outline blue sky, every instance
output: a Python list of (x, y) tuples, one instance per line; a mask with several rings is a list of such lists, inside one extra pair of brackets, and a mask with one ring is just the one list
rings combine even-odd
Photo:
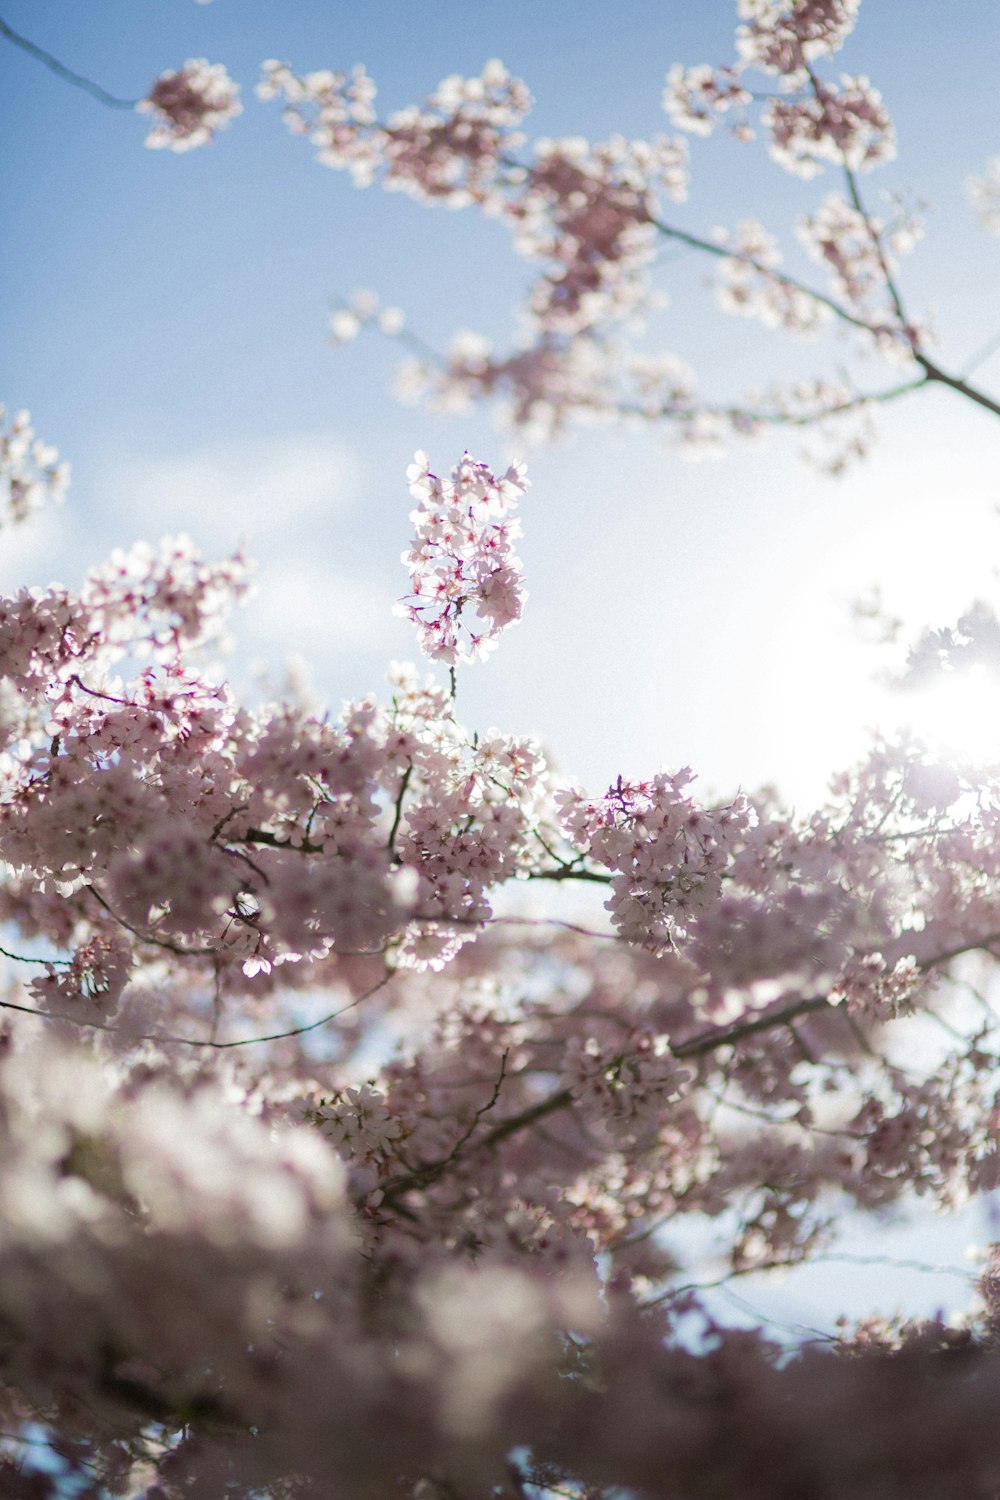
[[(398, 351), (375, 336), (332, 349), (325, 323), (338, 295), (368, 286), (406, 309), (411, 325), (438, 346), (467, 326), (507, 343), (530, 270), (511, 256), (503, 226), (369, 190), (323, 168), (252, 93), (261, 59), (275, 55), (302, 70), (366, 63), (387, 110), (421, 99), (441, 77), (498, 56), (530, 85), (537, 102), (528, 126), (537, 134), (649, 134), (669, 127), (658, 105), (668, 64), (730, 58), (734, 9), (724, 0), (626, 0), (614, 6), (563, 0), (483, 6), (455, 0), (295, 0), (91, 0), (3, 0), (5, 21), (115, 93), (140, 96), (159, 72), (195, 55), (224, 62), (243, 86), (245, 114), (209, 147), (179, 156), (143, 149), (144, 119), (104, 108), (8, 45), (0, 46), (0, 123), (5, 141), (4, 201), (12, 207), (0, 251), (0, 389), (75, 466), (68, 505), (2, 547), (0, 583), (72, 581), (113, 546), (186, 528), (207, 553), (228, 552), (240, 537), (260, 562), (258, 599), (236, 620), (235, 676), (266, 662), (277, 676), (289, 651), (307, 659), (324, 700), (380, 689), (386, 659), (416, 655), (415, 640), (390, 609), (406, 582), (398, 557), (409, 533), (403, 469), (418, 446), (446, 467), (466, 448), (489, 461), (526, 456), (534, 485), (523, 507), (529, 600), (524, 621), (489, 662), (463, 675), (460, 706), (472, 724), (540, 734), (565, 769), (597, 789), (616, 777), (689, 762), (720, 790), (775, 779), (802, 802), (864, 743), (864, 724), (897, 710), (870, 678), (879, 662), (851, 636), (849, 601), (880, 580), (888, 604), (915, 621), (940, 623), (993, 584), (1000, 424), (940, 393), (887, 410), (873, 460), (837, 484), (803, 466), (783, 438), (704, 464), (683, 463), (658, 435), (586, 428), (559, 448), (533, 452), (484, 413), (444, 418), (398, 404), (389, 393)], [(976, 229), (961, 183), (1000, 148), (995, 86), (1000, 16), (993, 1), (866, 3), (841, 65), (871, 75), (898, 121), (899, 161), (865, 181), (870, 194), (903, 187), (933, 205), (926, 239), (904, 269), (914, 307), (935, 306), (944, 359), (957, 367), (1000, 325), (999, 244)], [(707, 267), (694, 255), (664, 269), (672, 306), (654, 325), (654, 338), (695, 363), (706, 389), (722, 397), (793, 370), (831, 370), (837, 357), (717, 314), (702, 287)], [(753, 215), (781, 232), (836, 184), (789, 179), (756, 148), (694, 140), (692, 199), (672, 216), (695, 230)], [(978, 372), (1000, 385), (1000, 359)]]

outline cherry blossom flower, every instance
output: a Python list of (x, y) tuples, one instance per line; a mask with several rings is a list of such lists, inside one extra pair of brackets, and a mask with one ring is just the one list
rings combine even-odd
[(146, 146), (182, 152), (207, 143), (242, 112), (238, 85), (230, 78), (223, 64), (210, 64), (202, 58), (187, 60), (179, 70), (165, 72), (156, 81), (148, 96), (136, 106), (139, 111), (153, 115), (153, 125), (146, 139)]
[(995, 157), (988, 162), (985, 173), (981, 176), (970, 175), (966, 180), (966, 192), (981, 223), (990, 233), (1000, 233), (1000, 157)]
[(738, 50), (742, 59), (766, 71), (780, 73), (791, 79), (799, 79), (807, 64), (839, 50), (855, 25), (861, 0), (773, 0), (738, 0), (738, 15), (745, 24), (738, 28), (736, 37)]
[[(411, 495), (421, 503), (411, 516), (416, 529), (412, 547), (403, 555), (413, 586), (410, 596), (397, 609), (419, 627), (424, 654), (450, 664), (484, 655), (494, 646), (500, 631), (520, 618), (524, 600), (519, 560), (512, 546), (521, 533), (519, 520), (512, 514), (527, 486), (523, 464), (513, 464), (497, 479), (487, 467), (466, 455), (445, 481), (431, 472), (426, 455), (419, 451), (407, 472)], [(474, 611), (480, 625), (470, 625), (468, 610)]]
[(739, 82), (738, 71), (733, 68), (713, 68), (707, 63), (686, 69), (677, 63), (668, 71), (662, 103), (673, 124), (679, 128), (697, 135), (709, 135), (717, 122), (716, 118), (734, 108), (744, 107), (750, 104), (752, 96)]
[(62, 500), (69, 483), (70, 469), (68, 464), (59, 462), (57, 450), (36, 438), (29, 411), (17, 411), (7, 420), (6, 408), (0, 404), (0, 524), (20, 524), (43, 503), (46, 493), (57, 502)]
[(854, 170), (868, 170), (894, 158), (896, 152), (894, 127), (878, 93), (866, 78), (842, 75), (838, 85), (824, 83), (816, 88), (815, 97), (792, 100), (777, 98), (767, 103), (761, 120), (771, 134), (770, 154), (789, 172), (807, 179), (819, 173), (824, 162), (841, 163)]
[[(915, 215), (900, 209), (886, 222), (865, 204), (856, 176), (894, 158), (895, 130), (879, 90), (862, 74), (830, 75), (831, 62), (853, 29), (861, 0), (739, 0), (735, 60), (721, 65), (672, 66), (662, 101), (675, 126), (701, 136), (723, 120), (742, 143), (763, 135), (774, 161), (805, 180), (833, 164), (848, 174), (850, 193), (835, 206), (836, 194), (802, 219), (798, 230), (811, 255), (832, 273), (831, 289), (787, 269), (778, 244), (756, 226), (745, 246), (732, 242), (673, 223), (665, 203), (686, 198), (690, 167), (684, 140), (659, 136), (592, 143), (578, 135), (529, 141), (523, 128), (531, 102), (528, 89), (494, 59), (475, 77), (449, 76), (423, 103), (379, 117), (374, 83), (363, 68), (299, 74), (286, 63), (266, 62), (259, 97), (282, 100), (289, 129), (310, 139), (324, 165), (349, 172), (357, 186), (381, 185), (427, 203), (479, 210), (509, 228), (515, 253), (535, 267), (515, 337), (506, 350), (471, 330), (457, 333), (439, 350), (407, 330), (407, 343), (419, 353), (402, 365), (397, 393), (451, 413), (488, 401), (533, 441), (551, 441), (577, 421), (645, 421), (669, 427), (684, 457), (717, 454), (730, 436), (759, 439), (771, 429), (816, 427), (816, 438), (801, 449), (806, 459), (831, 475), (841, 473), (871, 448), (876, 408), (936, 383), (988, 410), (996, 403), (961, 373), (947, 371), (929, 356), (933, 329), (905, 306), (894, 263), (920, 235)], [(650, 386), (649, 370), (680, 363), (675, 352), (649, 350), (646, 325), (667, 302), (653, 275), (671, 247), (710, 256), (723, 267), (713, 282), (721, 308), (809, 338), (832, 321), (853, 335), (857, 351), (907, 373), (885, 387), (862, 372), (846, 381), (820, 373), (795, 382), (798, 390), (848, 389), (830, 403), (803, 401), (776, 384), (712, 400), (691, 381)], [(349, 343), (363, 327), (380, 327), (392, 337), (403, 331), (402, 313), (353, 301), (333, 312), (333, 342)], [(753, 86), (752, 72), (778, 76), (778, 91)], [(988, 178), (979, 178), (968, 190), (984, 203)]]
[[(896, 1472), (883, 1421), (864, 1423), (875, 1392), (918, 1430), (938, 1417), (948, 1367), (924, 1363), (925, 1351), (965, 1338), (977, 1357), (946, 1420), (950, 1440), (970, 1399), (992, 1412), (993, 1278), (967, 1327), (866, 1324), (842, 1331), (840, 1354), (774, 1349), (719, 1322), (664, 1235), (688, 1213), (723, 1222), (729, 1273), (806, 1261), (830, 1242), (845, 1202), (880, 1212), (914, 1190), (944, 1207), (1000, 1182), (995, 1023), (950, 1030), (923, 1063), (909, 1040), (962, 995), (947, 971), (957, 955), (995, 946), (999, 799), (914, 743), (879, 742), (812, 815), (793, 816), (773, 794), (699, 801), (691, 771), (615, 780), (599, 797), (557, 783), (532, 740), (462, 728), (447, 688), (399, 663), (390, 670), (389, 703), (348, 702), (337, 723), (294, 701), (248, 709), (197, 670), (196, 655), (227, 598), (245, 588), (240, 566), (203, 564), (186, 542), (116, 556), (75, 592), (50, 586), (0, 601), (0, 662), (16, 719), (0, 756), (0, 917), (34, 953), (1, 1036), (0, 1311), (11, 1334), (5, 1367), (12, 1432), (31, 1417), (105, 1481), (180, 1494), (197, 1481), (249, 1496), (285, 1484), (292, 1462), (313, 1488), (428, 1481), (457, 1467), (482, 1489), (518, 1452), (524, 1483), (614, 1485), (728, 1494), (714, 1419), (692, 1447), (662, 1440), (664, 1419), (689, 1429), (690, 1402), (716, 1390), (729, 1450), (758, 1454), (762, 1431), (801, 1484), (802, 1442), (786, 1434), (791, 1412), (809, 1435), (831, 1399), (864, 1431), (873, 1473)], [(421, 454), (412, 467), (418, 577), (445, 575), (493, 609), (491, 532), (506, 525), (527, 481), (518, 465), (499, 478), (468, 457), (443, 481)], [(606, 892), (611, 932), (496, 917), (497, 892), (509, 881), (595, 883)], [(814, 1457), (828, 1493), (852, 1494), (859, 1471), (840, 1466), (840, 1443)], [(732, 1381), (755, 1393), (751, 1430), (732, 1419)], [(372, 1422), (392, 1397), (393, 1443), (371, 1442)], [(708, 1331), (708, 1357), (681, 1330), (691, 1319)], [(943, 1493), (932, 1466), (907, 1494)], [(612, 1439), (635, 1411), (625, 1450)], [(63, 1443), (66, 1402), (79, 1414)]]

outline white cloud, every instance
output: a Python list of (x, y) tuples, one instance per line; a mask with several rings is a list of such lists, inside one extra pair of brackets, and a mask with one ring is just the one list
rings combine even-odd
[(354, 508), (362, 501), (370, 482), (366, 464), (349, 445), (327, 437), (302, 436), (263, 443), (206, 449), (200, 453), (150, 459), (127, 458), (110, 466), (102, 488), (110, 506), (121, 513), (141, 514), (145, 533), (188, 531), (200, 548), (229, 550), (242, 539), (251, 546), (265, 537), (270, 547), (305, 520), (344, 507)]
[[(373, 484), (368, 464), (348, 443), (327, 436), (301, 435), (264, 442), (212, 447), (173, 456), (145, 458), (126, 452), (105, 462), (100, 482), (102, 532), (119, 541), (127, 530), (151, 539), (180, 531), (189, 533), (204, 557), (223, 557), (242, 541), (254, 565), (252, 598), (228, 622), (236, 653), (229, 666), (237, 672), (254, 658), (272, 674), (297, 654), (322, 674), (323, 666), (350, 658), (389, 656), (393, 651), (394, 621), (384, 579), (377, 583), (362, 571), (343, 572), (330, 538), (364, 512)], [(401, 570), (400, 593), (406, 584)]]
[(5, 526), (0, 535), (0, 590), (12, 593), (24, 585), (46, 585), (55, 580), (70, 584), (79, 570), (78, 565), (74, 565), (72, 550), (67, 544), (66, 508), (47, 504), (45, 508), (31, 514), (26, 522), (18, 526)]
[(313, 666), (337, 656), (388, 652), (392, 646), (394, 621), (391, 610), (393, 600), (387, 596), (384, 588), (358, 577), (342, 576), (320, 562), (269, 557), (260, 561), (255, 578), (256, 590), (247, 611), (233, 623), (241, 642), (275, 662), (291, 652), (300, 652)]

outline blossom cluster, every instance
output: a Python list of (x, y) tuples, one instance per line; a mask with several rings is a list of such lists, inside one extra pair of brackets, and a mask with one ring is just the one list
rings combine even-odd
[[(445, 78), (421, 109), (400, 110), (381, 125), (374, 112), (375, 87), (361, 68), (348, 74), (323, 72), (298, 76), (286, 64), (267, 62), (258, 94), (266, 99), (285, 97), (285, 119), (295, 132), (309, 135), (324, 165), (348, 169), (359, 186), (380, 179), (385, 187), (455, 208), (474, 203), (511, 226), (518, 255), (551, 264), (530, 302), (530, 315), (542, 329), (568, 336), (602, 319), (622, 317), (647, 301), (645, 272), (654, 252), (656, 189), (676, 200), (686, 196), (686, 149), (683, 140), (628, 141), (620, 136), (595, 147), (577, 138), (536, 141), (533, 162), (519, 165), (513, 153), (524, 142), (519, 128), (532, 102), (526, 88), (496, 60), (487, 63), (479, 78)], [(350, 327), (342, 316), (336, 331)]]
[[(399, 608), (419, 628), (422, 648), (429, 657), (449, 663), (486, 655), (502, 630), (519, 619), (524, 601), (520, 562), (513, 545), (521, 534), (519, 519), (513, 514), (527, 486), (523, 464), (512, 464), (498, 479), (487, 466), (465, 455), (446, 481), (432, 472), (425, 453), (418, 452), (407, 472), (411, 495), (421, 503), (410, 515), (416, 530), (412, 545), (403, 555), (412, 584), (410, 596)], [(469, 610), (475, 613), (478, 623), (470, 623)]]
[[(785, 92), (768, 98), (761, 109), (760, 123), (768, 135), (771, 158), (795, 175), (812, 178), (828, 161), (855, 170), (868, 169), (892, 158), (896, 152), (893, 127), (879, 94), (866, 77), (842, 75), (837, 82), (820, 77), (814, 64), (839, 50), (855, 23), (860, 0), (741, 0), (738, 12), (745, 23), (736, 30), (737, 62), (722, 68), (673, 66), (667, 76), (663, 105), (675, 124), (696, 134), (708, 134), (722, 115), (737, 109), (744, 118), (753, 96), (742, 81), (747, 68), (780, 75)], [(743, 140), (753, 139), (753, 131), (743, 122), (734, 131)]]
[(353, 295), (345, 305), (337, 309), (331, 316), (329, 326), (334, 343), (346, 343), (355, 338), (364, 326), (372, 323), (384, 334), (390, 337), (400, 335), (405, 325), (405, 319), (401, 309), (391, 306), (382, 306), (378, 295), (369, 291), (359, 291)]
[[(833, 194), (799, 222), (798, 237), (830, 276), (831, 288), (818, 287), (784, 267), (776, 238), (755, 222), (699, 234), (668, 221), (664, 203), (687, 198), (688, 152), (682, 136), (590, 142), (580, 136), (529, 140), (523, 128), (531, 100), (528, 89), (494, 59), (475, 77), (450, 76), (420, 105), (378, 116), (375, 84), (363, 68), (298, 74), (286, 63), (266, 62), (259, 97), (283, 100), (288, 127), (311, 140), (323, 164), (348, 171), (360, 187), (378, 183), (427, 203), (476, 208), (509, 227), (515, 253), (537, 268), (512, 348), (498, 349), (476, 333), (460, 332), (439, 352), (411, 334), (407, 341), (420, 352), (400, 372), (399, 393), (449, 411), (497, 401), (510, 421), (541, 441), (559, 436), (573, 420), (638, 420), (668, 424), (685, 454), (715, 453), (730, 435), (757, 437), (774, 427), (816, 428), (816, 441), (804, 453), (827, 473), (840, 474), (871, 445), (874, 403), (901, 397), (934, 379), (965, 395), (967, 383), (928, 364), (929, 330), (905, 308), (896, 278), (896, 259), (920, 234), (915, 214), (901, 210), (886, 223), (861, 198), (857, 175), (891, 161), (896, 151), (894, 127), (878, 89), (864, 75), (828, 71), (858, 18), (859, 0), (740, 0), (734, 62), (669, 68), (662, 105), (674, 125), (693, 135), (707, 135), (721, 120), (744, 143), (762, 133), (773, 159), (796, 176), (809, 179), (834, 164), (849, 176), (849, 197)], [(858, 352), (924, 375), (870, 391), (868, 379), (848, 381), (849, 399), (812, 403), (781, 387), (712, 401), (686, 379), (679, 395), (648, 372), (681, 361), (637, 343), (667, 300), (653, 279), (664, 246), (688, 247), (716, 259), (716, 296), (723, 309), (805, 337), (835, 326), (852, 335)], [(347, 342), (367, 323), (398, 335), (403, 316), (361, 294), (330, 319), (335, 342)], [(988, 178), (969, 180), (975, 202), (988, 203)], [(754, 89), (752, 72), (778, 78), (778, 91)], [(819, 375), (806, 385), (844, 384)]]
[(180, 69), (165, 72), (157, 79), (149, 93), (136, 107), (139, 112), (153, 115), (153, 122), (145, 143), (148, 147), (183, 152), (209, 142), (214, 135), (242, 113), (238, 86), (230, 77), (222, 64), (211, 64), (204, 58), (187, 60)]
[(732, 314), (757, 318), (767, 326), (779, 328), (799, 336), (811, 336), (831, 319), (831, 310), (784, 277), (775, 274), (782, 258), (776, 240), (758, 221), (744, 220), (739, 223), (732, 234), (720, 229), (715, 232), (716, 242), (731, 252), (722, 262), (716, 288), (716, 302), (725, 311)]
[(308, 135), (324, 165), (348, 169), (357, 185), (366, 186), (381, 172), (388, 188), (441, 201), (453, 208), (490, 197), (503, 150), (520, 144), (517, 129), (532, 102), (527, 89), (496, 60), (488, 62), (478, 78), (451, 77), (444, 79), (423, 107), (395, 112), (384, 125), (379, 124), (373, 107), (377, 88), (362, 66), (348, 74), (323, 70), (299, 76), (286, 64), (271, 60), (264, 63), (257, 96), (265, 100), (284, 98), (284, 120), (295, 133)]
[(69, 464), (59, 462), (58, 451), (36, 437), (29, 412), (23, 410), (15, 412), (8, 418), (6, 408), (0, 403), (0, 525), (21, 523), (44, 502), (46, 494), (57, 501), (62, 499), (69, 482)]
[(753, 812), (743, 798), (717, 810), (701, 808), (686, 794), (694, 775), (687, 769), (673, 775), (660, 774), (648, 782), (632, 783), (619, 778), (602, 799), (595, 802), (573, 794), (561, 798), (565, 830), (574, 847), (586, 849), (587, 856), (614, 871), (608, 905), (614, 924), (623, 935), (658, 950), (675, 946), (675, 934), (685, 935), (694, 916), (718, 899), (731, 848), (753, 822)]
[(878, 294), (884, 290), (884, 277), (878, 249), (882, 226), (876, 221), (870, 221), (840, 194), (830, 193), (814, 213), (803, 218), (797, 230), (800, 240), (812, 258), (829, 268), (838, 294), (852, 307), (863, 308), (873, 293)]
[(739, 71), (733, 67), (714, 68), (706, 63), (687, 68), (675, 63), (668, 72), (662, 100), (663, 108), (675, 126), (694, 135), (709, 135), (716, 124), (713, 116), (737, 108), (745, 109), (752, 101), (752, 94), (739, 83)]
[(613, 1138), (625, 1145), (631, 1145), (644, 1134), (655, 1135), (660, 1119), (667, 1108), (678, 1099), (693, 1075), (679, 1065), (661, 1037), (638, 1039), (626, 1057), (602, 1047), (597, 1038), (575, 1036), (567, 1043), (562, 1079), (580, 1109), (601, 1122)]
[[(598, 798), (558, 784), (534, 741), (462, 728), (448, 686), (395, 665), (387, 704), (349, 702), (337, 723), (292, 699), (248, 709), (200, 663), (224, 606), (246, 588), (242, 563), (205, 564), (185, 542), (118, 555), (73, 591), (49, 587), (0, 601), (6, 739), (0, 760), (0, 916), (14, 960), (0, 1042), (3, 1372), (4, 1482), (29, 1421), (50, 1432), (71, 1477), (175, 1500), (194, 1493), (280, 1494), (292, 1473), (302, 1497), (448, 1484), (484, 1494), (517, 1469), (519, 1485), (702, 1494), (736, 1493), (715, 1466), (720, 1432), (710, 1422), (695, 1452), (659, 1435), (716, 1381), (723, 1412), (731, 1378), (748, 1382), (762, 1408), (728, 1443), (759, 1443), (762, 1423), (782, 1461), (800, 1448), (775, 1417), (834, 1398), (863, 1424), (868, 1389), (850, 1374), (866, 1331), (843, 1331), (843, 1358), (772, 1349), (724, 1326), (686, 1276), (681, 1220), (690, 1213), (725, 1224), (723, 1273), (803, 1262), (832, 1240), (844, 1202), (880, 1212), (914, 1189), (944, 1207), (1000, 1182), (1000, 1036), (994, 1023), (919, 1038), (962, 993), (942, 977), (961, 950), (989, 953), (996, 940), (998, 802), (915, 743), (879, 743), (812, 816), (796, 818), (771, 794), (699, 801), (690, 770), (615, 782)], [(444, 481), (420, 457), (409, 473), (419, 538), (406, 557), (422, 587), (407, 608), (433, 661), (460, 611), (496, 604), (492, 569), (511, 564), (511, 511), (527, 484), (520, 464), (498, 477), (467, 454)], [(524, 913), (504, 891), (549, 882), (599, 888), (610, 919), (599, 930)], [(896, 1420), (928, 1421), (926, 1375), (910, 1387), (905, 1364), (887, 1374)], [(816, 1460), (828, 1494), (848, 1496), (833, 1454)], [(990, 1302), (968, 1336), (988, 1348)], [(712, 1346), (708, 1360), (691, 1347), (692, 1319)], [(622, 1449), (622, 1413), (642, 1415)], [(392, 1442), (371, 1435), (391, 1408)], [(867, 1440), (883, 1464), (881, 1422)]]
[(827, 162), (844, 165), (853, 170), (867, 170), (892, 159), (896, 153), (894, 129), (880, 95), (867, 78), (842, 75), (838, 84), (825, 83), (815, 86), (813, 98), (795, 100), (780, 98), (770, 101), (761, 118), (771, 134), (771, 156), (793, 174), (806, 178), (816, 175)]
[(660, 188), (676, 202), (687, 196), (686, 143), (661, 136), (647, 142), (616, 137), (607, 143), (592, 146), (578, 138), (536, 141), (534, 162), (519, 174), (523, 189), (492, 209), (514, 225), (516, 251), (527, 259), (553, 262), (553, 270), (544, 275), (530, 300), (529, 311), (537, 326), (551, 335), (571, 336), (597, 324), (616, 321), (646, 306), (650, 299), (646, 273), (655, 253), (656, 188)]
[(743, 61), (766, 72), (778, 73), (798, 82), (810, 64), (839, 50), (856, 23), (861, 0), (738, 0), (738, 14), (743, 24), (738, 27), (736, 37), (737, 49)]

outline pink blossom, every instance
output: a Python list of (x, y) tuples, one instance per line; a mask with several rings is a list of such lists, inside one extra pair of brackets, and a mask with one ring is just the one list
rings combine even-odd
[(57, 502), (62, 500), (69, 483), (70, 469), (68, 464), (59, 462), (57, 450), (37, 439), (27, 410), (13, 413), (5, 429), (6, 408), (0, 404), (0, 524), (20, 524), (43, 502), (46, 493)]
[(839, 50), (854, 26), (861, 0), (784, 0), (738, 0), (738, 13), (744, 24), (737, 29), (737, 45), (741, 58), (758, 67), (785, 75), (790, 79), (799, 79), (807, 63)]
[(153, 115), (153, 125), (146, 139), (146, 146), (182, 152), (204, 144), (242, 112), (238, 86), (228, 75), (223, 64), (210, 64), (202, 58), (187, 60), (179, 70), (165, 72), (157, 80), (147, 97), (136, 106), (139, 111)]
[(991, 233), (1000, 233), (1000, 157), (994, 157), (987, 164), (985, 172), (982, 176), (970, 175), (965, 181), (967, 195), (982, 225)]
[[(411, 548), (402, 555), (411, 575), (412, 593), (398, 608), (420, 629), (422, 648), (428, 656), (450, 663), (485, 655), (494, 645), (500, 630), (519, 619), (525, 596), (521, 586), (520, 563), (512, 544), (520, 535), (520, 523), (513, 513), (527, 486), (523, 464), (512, 464), (498, 480), (486, 466), (466, 456), (452, 471), (451, 481), (443, 481), (430, 471), (426, 455), (419, 451), (407, 472), (411, 495), (421, 503), (411, 515), (417, 529)], [(468, 610), (473, 610), (482, 623), (480, 628), (470, 624)]]
[(880, 96), (867, 78), (842, 75), (837, 86), (827, 83), (816, 88), (815, 97), (796, 100), (774, 99), (764, 109), (763, 123), (771, 133), (771, 156), (794, 175), (809, 178), (819, 172), (824, 162), (842, 163), (854, 170), (868, 170), (894, 158), (896, 153), (894, 128)]
[(734, 108), (746, 107), (753, 97), (739, 82), (738, 71), (732, 67), (715, 69), (708, 65), (699, 65), (686, 69), (677, 63), (668, 71), (662, 103), (673, 124), (696, 135), (709, 135), (717, 122), (717, 117)]

